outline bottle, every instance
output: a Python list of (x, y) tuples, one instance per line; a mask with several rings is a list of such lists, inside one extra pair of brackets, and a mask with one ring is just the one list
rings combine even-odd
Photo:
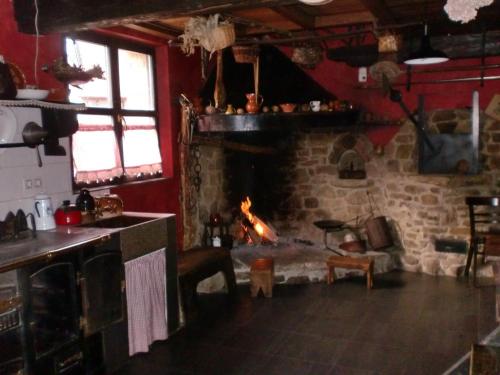
[(10, 70), (9, 66), (6, 64), (4, 59), (2, 55), (0, 55), (0, 99), (15, 99), (17, 94), (17, 89), (13, 80)]
[(87, 211), (85, 212), (94, 211), (95, 209), (95, 202), (94, 198), (90, 195), (90, 192), (86, 189), (81, 189), (80, 193), (76, 199), (76, 207), (81, 211)]

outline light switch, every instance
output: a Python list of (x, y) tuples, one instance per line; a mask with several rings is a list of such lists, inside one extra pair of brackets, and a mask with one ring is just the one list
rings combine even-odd
[(367, 80), (367, 68), (365, 67), (360, 67), (358, 71), (358, 82), (366, 82)]
[(42, 186), (42, 179), (39, 177), (38, 177), (34, 179), (33, 186), (36, 188), (41, 188)]
[(23, 182), (23, 190), (31, 190), (33, 187), (33, 181), (30, 179), (24, 179)]

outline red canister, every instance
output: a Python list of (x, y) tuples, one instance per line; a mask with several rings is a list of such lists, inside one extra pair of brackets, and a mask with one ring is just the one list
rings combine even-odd
[(65, 200), (62, 205), (56, 210), (54, 215), (55, 221), (57, 225), (76, 225), (81, 223), (82, 216), (81, 212), (75, 205), (71, 205), (69, 200)]

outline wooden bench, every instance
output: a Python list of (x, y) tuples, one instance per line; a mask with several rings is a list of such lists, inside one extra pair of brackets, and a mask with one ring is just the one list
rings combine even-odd
[(192, 320), (196, 311), (197, 303), (197, 294), (196, 289), (199, 282), (219, 272), (223, 273), (227, 287), (228, 295), (232, 298), (237, 295), (237, 290), (232, 258), (229, 250), (221, 248), (207, 247), (186, 250), (178, 255), (178, 273), (179, 285), (182, 301), (181, 301), (185, 316), (187, 321)]
[(274, 263), (273, 258), (268, 257), (266, 258), (259, 258), (252, 262), (250, 272), (250, 288), (252, 297), (257, 297), (260, 290), (262, 290), (264, 296), (268, 298), (272, 298), (272, 293), (274, 281)]
[(370, 289), (373, 287), (373, 270), (374, 262), (372, 258), (368, 257), (360, 257), (338, 256), (331, 256), (327, 261), (328, 274), (327, 277), (327, 283), (330, 284), (334, 283), (335, 279), (335, 268), (355, 269), (359, 269), (366, 272), (367, 280), (367, 288)]

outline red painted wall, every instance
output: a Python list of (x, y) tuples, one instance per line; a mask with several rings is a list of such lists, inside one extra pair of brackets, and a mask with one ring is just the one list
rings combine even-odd
[[(388, 97), (384, 97), (381, 89), (359, 89), (357, 80), (358, 68), (352, 68), (343, 63), (334, 62), (324, 59), (314, 70), (304, 70), (314, 79), (341, 99), (346, 99), (363, 109), (373, 113), (377, 118), (391, 120), (398, 120), (405, 116), (398, 104), (390, 101)], [(402, 92), (404, 103), (414, 112), (417, 108), (419, 95), (424, 95), (425, 105), (426, 110), (453, 108), (463, 108), (470, 107), (472, 102), (472, 93), (475, 89), (479, 92), (481, 109), (485, 109), (495, 94), (500, 92), (500, 80), (494, 81), (485, 81), (482, 88), (479, 82), (472, 82), (437, 84), (413, 84), (409, 92), (405, 88), (400, 86), (394, 87)], [(481, 72), (477, 69), (469, 71), (432, 73), (413, 73), (412, 78), (413, 82), (470, 77), (479, 77)], [(386, 144), (397, 131), (397, 128), (386, 127), (366, 132), (374, 144)], [(474, 59), (462, 59), (414, 69), (415, 72), (424, 68), (429, 69), (441, 67), (452, 67), (477, 65), (481, 63), (480, 58)], [(406, 67), (403, 63), (400, 68), (404, 73), (397, 79), (396, 83), (406, 83)], [(487, 57), (485, 64), (500, 64), (500, 57)], [(485, 76), (500, 76), (500, 69), (485, 70)], [(374, 85), (373, 80), (369, 76), (368, 85)]]
[[(23, 72), (29, 85), (37, 84), (35, 81), (34, 66), (36, 39), (34, 36), (24, 34), (17, 32), (17, 25), (14, 19), (12, 2), (7, 0), (0, 0), (0, 23), (1, 27), (0, 38), (0, 54), (4, 56), (6, 62), (10, 62), (16, 64)], [(62, 43), (59, 35), (47, 35), (38, 37), (39, 47), (39, 53), (37, 75), (38, 75), (38, 87), (45, 89), (53, 89), (51, 95), (55, 94), (60, 95), (62, 90), (64, 90), (64, 86), (47, 73), (41, 71), (40, 67), (45, 64), (50, 64), (56, 59), (61, 56), (62, 50)]]

